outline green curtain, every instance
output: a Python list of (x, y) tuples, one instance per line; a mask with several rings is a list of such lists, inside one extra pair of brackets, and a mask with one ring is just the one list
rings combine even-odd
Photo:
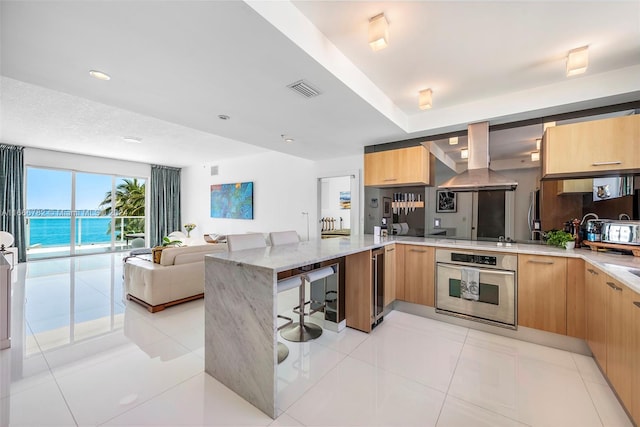
[(150, 242), (152, 247), (162, 244), (162, 238), (172, 232), (181, 230), (181, 220), (180, 216), (181, 208), (180, 194), (181, 178), (181, 169), (164, 166), (151, 165), (150, 192)]
[(15, 241), (14, 245), (18, 250), (18, 260), (22, 262), (26, 261), (26, 241), (24, 215), (25, 208), (24, 203), (24, 157), (23, 155), (24, 147), (20, 147), (11, 145), (0, 144), (0, 230), (11, 233), (14, 237)]

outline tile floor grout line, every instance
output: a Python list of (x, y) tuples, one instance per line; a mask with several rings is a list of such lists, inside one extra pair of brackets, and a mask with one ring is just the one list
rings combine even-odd
[(440, 420), (441, 415), (449, 395), (449, 391), (459, 364), (460, 360), (469, 336), (469, 330), (471, 329), (467, 328), (464, 341), (460, 350), (457, 359), (446, 390), (444, 393), (444, 398), (437, 417), (436, 419), (435, 426), (437, 426)]
[(601, 414), (600, 413), (589, 388), (586, 383), (586, 379), (584, 377), (572, 353), (571, 358), (574, 363), (575, 364), (581, 380), (586, 391), (589, 396), (589, 398), (597, 414), (600, 422), (602, 426), (605, 426), (605, 424)]

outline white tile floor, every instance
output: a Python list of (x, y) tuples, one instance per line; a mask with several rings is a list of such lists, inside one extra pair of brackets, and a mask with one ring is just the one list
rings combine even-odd
[(278, 370), (278, 404), (281, 414), (275, 422), (203, 372), (204, 354), (203, 300), (194, 301), (152, 315), (133, 303), (123, 303), (121, 255), (93, 255), (21, 264), (14, 273), (13, 347), (0, 352), (0, 425), (122, 426), (126, 425), (291, 426), (626, 426), (632, 425), (591, 358), (435, 321), (396, 311), (387, 316), (384, 322), (369, 335), (348, 329), (338, 334), (326, 330), (318, 340), (303, 344), (287, 343), (291, 354)]

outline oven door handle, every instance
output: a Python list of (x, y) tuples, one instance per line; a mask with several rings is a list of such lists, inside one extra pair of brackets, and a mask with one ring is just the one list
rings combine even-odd
[[(478, 268), (481, 274), (486, 273), (498, 275), (506, 275), (510, 276), (515, 275), (515, 272), (511, 270), (498, 270), (482, 268)], [(461, 270), (467, 268), (475, 268), (477, 267), (466, 266), (462, 266), (450, 264), (442, 263), (437, 263), (437, 267), (442, 266), (453, 269), (457, 270)]]

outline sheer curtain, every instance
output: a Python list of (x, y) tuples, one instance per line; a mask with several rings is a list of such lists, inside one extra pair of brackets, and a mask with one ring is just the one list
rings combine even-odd
[(24, 201), (24, 164), (23, 155), (24, 147), (20, 147), (11, 145), (0, 144), (0, 230), (10, 232), (14, 237), (15, 241), (14, 245), (18, 250), (18, 260), (22, 262), (26, 261), (26, 241), (24, 217), (25, 210)]
[(150, 200), (150, 243), (152, 247), (162, 244), (162, 238), (170, 233), (181, 229), (180, 207), (180, 197), (181, 169), (164, 166), (151, 165)]

